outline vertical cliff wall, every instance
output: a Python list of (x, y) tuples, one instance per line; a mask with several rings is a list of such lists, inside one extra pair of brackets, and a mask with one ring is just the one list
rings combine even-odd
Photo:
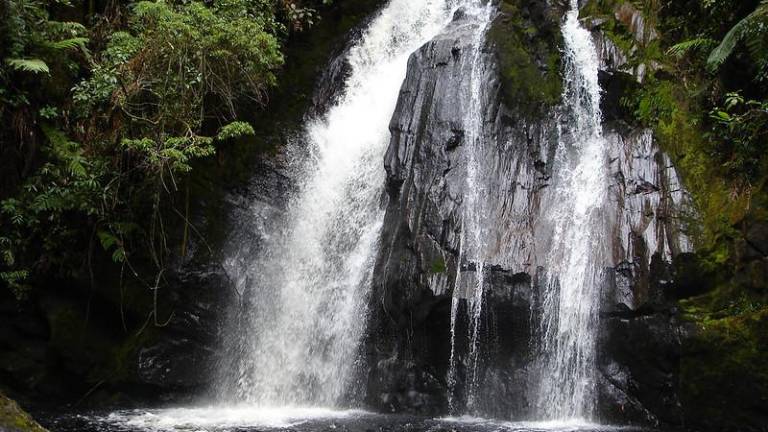
[[(454, 327), (454, 351), (459, 366), (454, 387), (447, 380), (451, 354), (451, 297), (468, 298), (478, 277), (485, 281), (479, 329), (479, 369), (477, 402), (470, 412), (504, 418), (532, 418), (535, 413), (537, 331), (542, 307), (542, 288), (537, 276), (546, 270), (546, 230), (536, 230), (549, 210), (543, 198), (551, 184), (559, 134), (568, 126), (559, 99), (561, 37), (558, 30), (564, 8), (555, 2), (501, 1), (483, 49), (483, 90), (481, 146), (476, 155), (484, 166), (482, 182), (483, 234), (486, 252), (480, 276), (476, 262), (461, 259), (462, 217), (467, 195), (466, 117), (470, 106), (466, 93), (471, 75), (469, 58), (476, 22), (459, 10), (449, 28), (413, 55), (390, 128), (392, 137), (385, 161), (389, 199), (375, 274), (367, 352), (369, 366), (367, 402), (385, 410), (433, 413), (448, 411), (449, 401), (457, 412), (466, 411), (467, 370), (470, 365), (467, 330), (470, 325), (466, 300), (460, 302)], [(609, 208), (607, 212), (610, 258), (602, 288), (599, 352), (598, 415), (603, 420), (651, 424), (679, 422), (679, 407), (675, 390), (678, 350), (676, 313), (671, 302), (674, 283), (670, 261), (690, 251), (683, 216), (688, 210), (688, 198), (669, 159), (657, 147), (650, 131), (631, 127), (612, 115), (610, 80), (615, 74), (635, 78), (614, 66), (601, 48), (601, 82), (604, 87), (604, 135), (608, 145)], [(601, 47), (599, 33), (594, 34), (595, 42)]]

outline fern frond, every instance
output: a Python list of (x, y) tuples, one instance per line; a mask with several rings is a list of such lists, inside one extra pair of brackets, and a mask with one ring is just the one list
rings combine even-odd
[(90, 39), (83, 37), (76, 37), (57, 41), (48, 41), (44, 43), (44, 47), (54, 50), (61, 50), (83, 48)]
[(698, 51), (704, 49), (709, 49), (718, 43), (713, 39), (701, 37), (703, 38), (696, 38), (679, 43), (674, 45), (667, 50), (666, 55), (681, 58), (691, 52)]
[(87, 31), (86, 27), (81, 23), (66, 21), (47, 21), (46, 25), (47, 24), (49, 32), (66, 33), (74, 34), (83, 33)]
[(50, 70), (47, 64), (43, 61), (39, 59), (29, 59), (11, 58), (4, 60), (9, 66), (18, 71), (21, 71), (35, 73), (42, 73), (49, 74)]
[(768, 40), (764, 35), (758, 34), (762, 31), (766, 31), (767, 29), (756, 29), (754, 33), (754, 37), (747, 37), (744, 42), (750, 54), (753, 59), (760, 59), (768, 56)]
[(732, 53), (738, 43), (753, 30), (760, 25), (760, 21), (768, 17), (768, 0), (763, 0), (753, 12), (733, 26), (720, 43), (710, 54), (707, 60), (707, 67), (712, 72), (716, 71)]

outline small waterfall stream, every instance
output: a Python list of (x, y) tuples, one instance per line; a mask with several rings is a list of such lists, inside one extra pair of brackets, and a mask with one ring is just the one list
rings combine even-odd
[(600, 105), (601, 89), (598, 80), (598, 59), (591, 35), (579, 22), (578, 0), (572, 0), (562, 28), (565, 45), (564, 58), (565, 91), (563, 96), (564, 112), (560, 128), (560, 138), (555, 159), (553, 184), (542, 208), (548, 209), (542, 217), (541, 230), (552, 231), (536, 237), (552, 239), (541, 253), (545, 258), (545, 272), (538, 284), (543, 292), (540, 350), (541, 372), (539, 376), (538, 413), (542, 418), (557, 419), (578, 418), (591, 419), (594, 413), (596, 373), (596, 340), (598, 328), (600, 294), (609, 243), (606, 205), (608, 197), (608, 175), (607, 143), (603, 136)]
[(479, 334), (485, 285), (483, 273), (487, 252), (486, 230), (487, 226), (484, 207), (486, 190), (483, 170), (488, 169), (484, 165), (480, 154), (482, 147), (484, 114), (485, 108), (483, 90), (486, 63), (482, 51), (485, 41), (485, 35), (493, 14), (494, 6), (477, 1), (469, 5), (467, 14), (474, 17), (477, 27), (472, 44), (472, 53), (468, 60), (471, 64), (471, 75), (464, 97), (469, 103), (468, 116), (464, 120), (465, 139), (467, 143), (465, 148), (466, 168), (466, 194), (464, 198), (459, 259), (464, 265), (474, 265), (474, 279), (468, 282), (472, 292), (462, 293), (462, 271), (457, 271), (452, 298), (451, 311), (451, 352), (448, 377), (449, 393), (449, 403), (453, 412), (458, 409), (454, 400), (457, 379), (456, 336), (459, 305), (462, 298), (466, 297), (469, 322), (469, 361), (465, 386), (465, 396), (467, 408), (471, 410), (475, 407), (478, 382), (479, 342)]
[[(537, 279), (541, 312), (535, 314), (538, 320), (532, 343), (537, 353), (533, 417), (537, 419), (565, 420), (574, 418), (592, 420), (595, 406), (596, 354), (600, 295), (604, 277), (603, 270), (608, 264), (610, 237), (608, 233), (610, 222), (607, 218), (608, 184), (608, 144), (603, 136), (598, 77), (598, 59), (591, 35), (580, 23), (578, 1), (572, 0), (561, 28), (564, 40), (563, 64), (564, 90), (556, 124), (558, 140), (554, 155), (552, 184), (543, 192), (540, 213), (534, 219), (537, 255), (543, 269)], [(466, 185), (464, 192), (459, 259), (462, 267), (457, 273), (451, 306), (451, 351), (448, 376), (449, 404), (453, 413), (482, 413), (484, 408), (478, 402), (483, 389), (480, 329), (485, 312), (483, 302), (487, 290), (486, 275), (493, 265), (510, 265), (514, 268), (522, 268), (524, 262), (511, 262), (504, 249), (497, 246), (499, 220), (494, 220), (496, 201), (494, 163), (482, 141), (494, 139), (484, 134), (486, 103), (485, 87), (488, 59), (482, 51), (486, 30), (492, 15), (492, 7), (476, 4), (474, 11), (480, 29), (473, 44), (471, 76), (464, 91), (470, 108), (464, 122), (465, 133)], [(459, 326), (461, 310), (466, 310), (467, 347), (459, 346)]]

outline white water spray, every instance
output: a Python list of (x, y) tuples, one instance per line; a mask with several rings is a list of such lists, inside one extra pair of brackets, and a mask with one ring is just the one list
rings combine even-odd
[(473, 17), (477, 27), (472, 43), (471, 74), (468, 87), (463, 97), (470, 102), (464, 127), (466, 145), (465, 150), (467, 159), (465, 192), (463, 200), (463, 209), (459, 259), (460, 264), (475, 265), (474, 279), (471, 283), (471, 292), (461, 292), (461, 269), (457, 272), (452, 299), (451, 316), (451, 351), (448, 377), (450, 409), (454, 411), (459, 408), (455, 406), (454, 394), (457, 390), (456, 325), (461, 297), (466, 297), (469, 322), (469, 335), (468, 360), (465, 387), (467, 409), (476, 409), (478, 387), (479, 341), (480, 322), (485, 288), (484, 277), (484, 268), (488, 253), (486, 216), (488, 212), (485, 206), (486, 184), (482, 170), (486, 169), (481, 158), (485, 107), (483, 90), (486, 69), (482, 51), (487, 30), (495, 7), (480, 1), (472, 1), (467, 8), (467, 14)]
[[(450, 18), (453, 9), (447, 0), (392, 0), (373, 21), (349, 55), (351, 70), (343, 96), (324, 118), (310, 123), (305, 130), (310, 153), (295, 145), (292, 171), (295, 178), (300, 179), (298, 191), (290, 200), (284, 229), (270, 238), (263, 254), (255, 259), (247, 273), (245, 291), (249, 298), (245, 334), (239, 336), (242, 358), (237, 370), (238, 380), (233, 389), (237, 400), (260, 406), (336, 406), (344, 399), (353, 375), (367, 314), (366, 305), (383, 213), (380, 203), (385, 177), (382, 161), (390, 136), (388, 128), (406, 72), (409, 55), (437, 34)], [(231, 401), (232, 394), (221, 396)]]
[(552, 238), (543, 254), (546, 258), (546, 273), (539, 282), (543, 296), (540, 388), (538, 396), (538, 416), (549, 419), (590, 418), (594, 415), (596, 371), (596, 337), (598, 329), (600, 293), (609, 241), (606, 231), (606, 203), (608, 195), (608, 173), (607, 145), (602, 133), (602, 118), (600, 108), (600, 87), (598, 81), (598, 58), (590, 33), (580, 25), (578, 0), (571, 0), (571, 7), (566, 16), (562, 29), (565, 45), (564, 59), (565, 65), (564, 117), (554, 167), (555, 175), (544, 206), (548, 211), (542, 218), (540, 230), (550, 231), (547, 236), (536, 234), (538, 238)]

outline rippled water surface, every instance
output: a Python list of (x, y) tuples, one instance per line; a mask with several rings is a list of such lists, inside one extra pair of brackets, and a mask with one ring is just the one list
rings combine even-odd
[(293, 431), (300, 432), (341, 431), (358, 432), (390, 431), (511, 432), (602, 432), (638, 430), (629, 428), (592, 424), (575, 421), (561, 422), (514, 422), (498, 421), (469, 417), (441, 418), (437, 419), (421, 417), (375, 414), (357, 410), (337, 411), (319, 408), (283, 408), (267, 409), (210, 407), (206, 408), (184, 408), (153, 410), (128, 410), (105, 413), (76, 414), (54, 417), (43, 423), (53, 432), (171, 432), (176, 431), (213, 432)]

